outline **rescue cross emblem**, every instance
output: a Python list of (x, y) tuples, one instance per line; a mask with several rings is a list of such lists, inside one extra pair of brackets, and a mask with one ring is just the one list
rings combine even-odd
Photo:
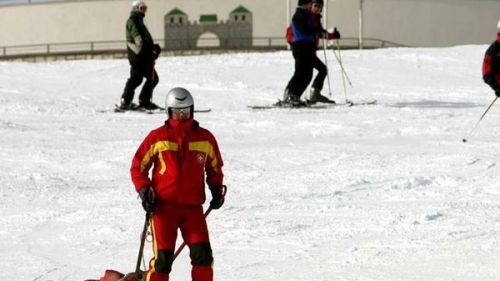
[(203, 164), (205, 161), (205, 155), (201, 153), (199, 153), (196, 155), (196, 159), (198, 163)]

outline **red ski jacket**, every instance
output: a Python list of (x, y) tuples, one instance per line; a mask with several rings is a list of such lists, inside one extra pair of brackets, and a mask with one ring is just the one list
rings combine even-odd
[(496, 41), (490, 45), (485, 54), (484, 58), (482, 71), (483, 73), (483, 78), (486, 83), (493, 87), (500, 85), (500, 33), (498, 33)]
[(321, 22), (322, 16), (321, 14), (317, 14), (311, 13), (310, 19), (311, 23), (311, 25), (315, 31), (315, 43), (316, 49), (319, 49), (319, 39), (323, 37), (326, 37), (327, 32), (323, 27)]
[[(132, 161), (131, 172), (132, 180), (137, 192), (144, 187), (150, 186), (155, 190), (156, 200), (179, 205), (202, 205), (205, 201), (205, 173), (208, 186), (223, 185), (223, 174), (221, 170), (223, 163), (215, 137), (207, 130), (199, 126), (197, 121), (191, 120), (188, 128), (184, 131), (173, 125), (175, 121), (167, 120), (164, 125), (150, 132), (139, 147)], [(149, 176), (149, 171), (152, 167), (151, 180)]]

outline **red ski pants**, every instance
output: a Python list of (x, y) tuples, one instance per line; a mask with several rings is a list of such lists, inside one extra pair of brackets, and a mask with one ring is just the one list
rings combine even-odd
[(208, 229), (204, 215), (202, 206), (179, 206), (165, 203), (161, 203), (156, 206), (151, 219), (151, 225), (153, 240), (153, 250), (154, 256), (150, 262), (150, 267), (146, 277), (146, 281), (168, 281), (172, 265), (176, 239), (177, 239), (177, 229), (179, 229), (184, 240), (189, 247), (192, 267), (191, 275), (193, 281), (213, 281), (213, 272), (212, 268), (213, 260), (211, 247), (209, 241)]

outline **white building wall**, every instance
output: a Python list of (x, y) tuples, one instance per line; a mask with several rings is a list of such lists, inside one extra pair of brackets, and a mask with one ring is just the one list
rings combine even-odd
[[(500, 20), (500, 0), (364, 0), (364, 36), (381, 39), (412, 46), (446, 46), (464, 44), (486, 44), (494, 40), (497, 20)], [(0, 5), (0, 46), (117, 40), (125, 40), (125, 22), (129, 14), (131, 1), (123, 0), (95, 0), (93, 1), (76, 1), (57, 3), (10, 5)], [(190, 21), (198, 20), (201, 14), (217, 14), (220, 20), (227, 20), (230, 11), (242, 4), (253, 13), (255, 37), (284, 37), (287, 21), (287, 0), (145, 0), (149, 7), (145, 21), (155, 39), (163, 39), (163, 16), (176, 6), (188, 14)], [(358, 37), (358, 15), (360, 0), (334, 0), (328, 2), (328, 27), (337, 26), (343, 37)], [(290, 0), (290, 14), (295, 10), (296, 0)]]
[(364, 24), (365, 35), (370, 37), (381, 38), (411, 46), (444, 46), (470, 44), (482, 44), (491, 43), (495, 38), (497, 22), (500, 18), (500, 0), (364, 0)]
[[(5, 6), (0, 5), (0, 26), (9, 28), (3, 28), (0, 32), (0, 46), (6, 46), (43, 43), (57, 43), (114, 40), (125, 40), (125, 23), (129, 15), (132, 1), (116, 0), (103, 0), (101, 1), (75, 1), (71, 2)], [(254, 36), (284, 36), (286, 24), (286, 6), (284, 0), (209, 0), (146, 0), (148, 10), (145, 20), (147, 26), (155, 39), (163, 39), (163, 19), (165, 14), (176, 7), (187, 13), (190, 21), (198, 21), (201, 14), (217, 14), (219, 20), (227, 20), (230, 12), (240, 5), (244, 6), (254, 14)]]

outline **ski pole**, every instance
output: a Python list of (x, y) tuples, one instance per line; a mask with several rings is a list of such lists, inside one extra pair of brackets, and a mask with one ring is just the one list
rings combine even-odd
[(340, 66), (341, 70), (343, 73), (343, 74), (347, 80), (350, 86), (352, 87), (352, 83), (344, 67), (342, 62), (341, 57), (339, 59), (340, 53), (340, 48), (339, 41), (337, 38), (337, 50), (339, 54), (336, 53), (334, 48), (332, 48), (332, 50)]
[(496, 101), (498, 98), (499, 97), (495, 97), (495, 98), (491, 103), (486, 110), (482, 115), (473, 128), (469, 133), (467, 138), (464, 138), (462, 141), (465, 143), (466, 142), (468, 137), (470, 137), (475, 130), (478, 126), (481, 121), (485, 116), (490, 109)]
[[(186, 245), (186, 244), (184, 241), (175, 252), (173, 258), (174, 261), (177, 257), (182, 251)], [(212, 207), (209, 207), (206, 211), (204, 215), (205, 218), (209, 215), (212, 210)]]
[(323, 48), (324, 54), (325, 64), (327, 71), (327, 78), (329, 94), (330, 99), (332, 97), (331, 86), (330, 81), (328, 68), (327, 55), (326, 51), (327, 47), (326, 41), (327, 40), (323, 39)]
[(346, 104), (351, 102), (347, 99), (347, 95), (346, 82), (345, 83), (346, 78), (345, 71), (344, 71), (341, 57), (340, 46), (338, 38), (336, 41), (337, 43), (338, 59), (340, 67), (341, 65), (342, 73), (342, 82), (345, 99)]
[(140, 263), (143, 256), (144, 246), (146, 238), (147, 232), (147, 230), (149, 226), (149, 221), (151, 214), (152, 213), (146, 212), (146, 215), (143, 230), (141, 236), (141, 240), (140, 247), (137, 260), (135, 272), (138, 275), (140, 275)]

